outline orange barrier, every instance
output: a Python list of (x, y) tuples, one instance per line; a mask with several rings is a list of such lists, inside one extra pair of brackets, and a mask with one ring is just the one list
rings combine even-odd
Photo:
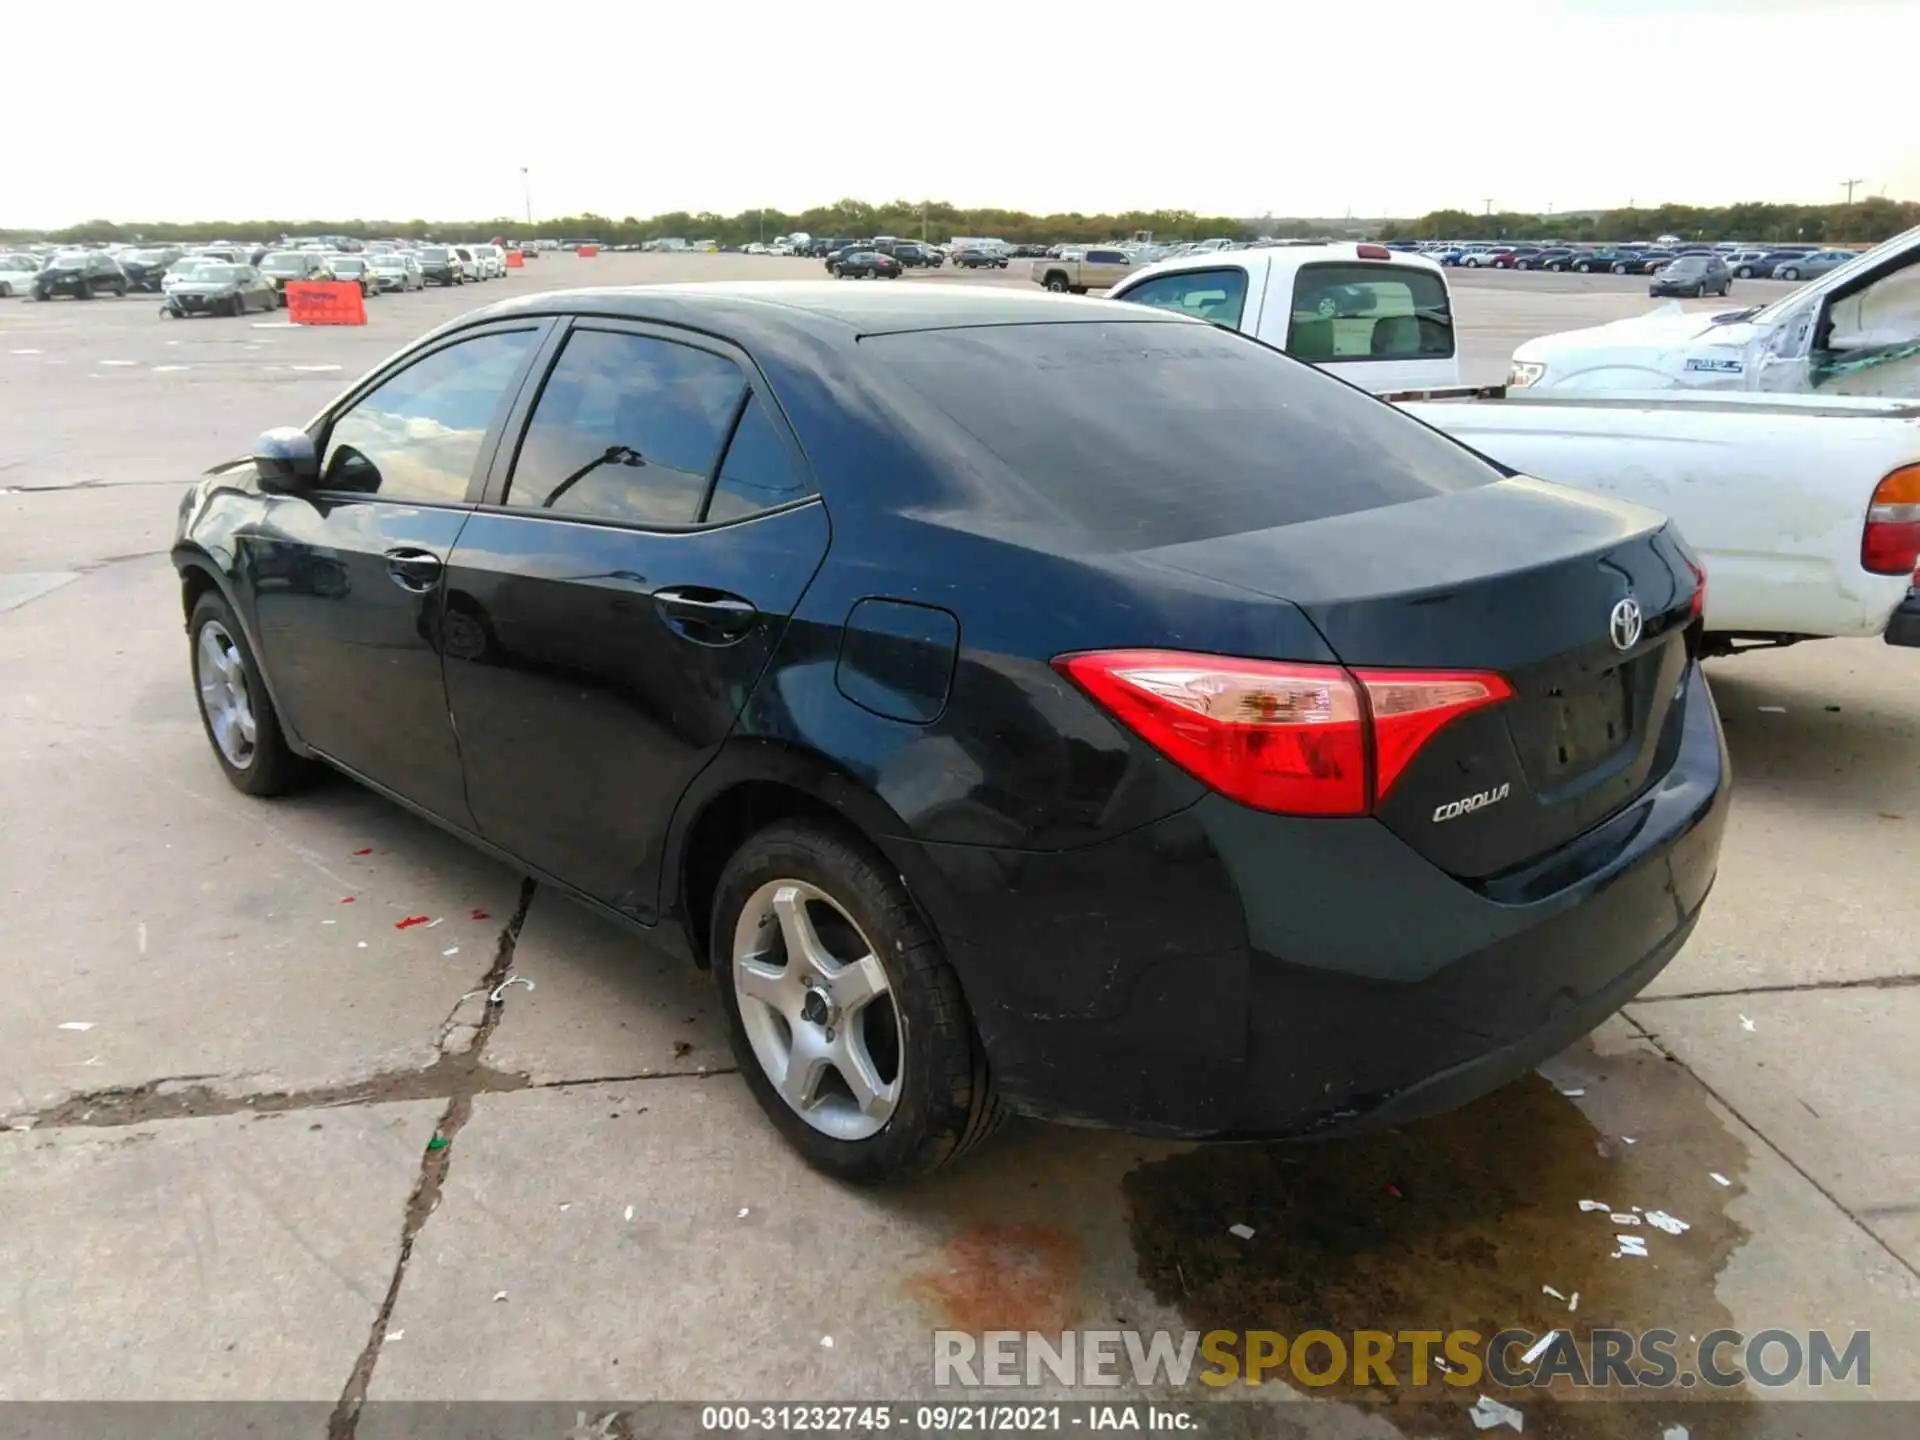
[(524, 268), (524, 256), (522, 251), (514, 249), (506, 251), (505, 264), (507, 268)]
[(582, 245), (577, 248), (576, 254), (582, 258), (595, 258), (599, 252), (599, 247), (595, 245)]
[(287, 302), (288, 319), (295, 325), (363, 325), (367, 323), (363, 292), (358, 284), (334, 281), (326, 282), (288, 282), (284, 288)]

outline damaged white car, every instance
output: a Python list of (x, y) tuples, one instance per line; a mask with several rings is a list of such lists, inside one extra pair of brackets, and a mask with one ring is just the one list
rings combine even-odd
[(1886, 397), (1920, 397), (1920, 228), (1912, 229), (1766, 306), (1712, 315), (1670, 304), (1645, 316), (1531, 340), (1515, 350), (1508, 382), (1510, 388), (1599, 392), (1644, 391), (1675, 388)]

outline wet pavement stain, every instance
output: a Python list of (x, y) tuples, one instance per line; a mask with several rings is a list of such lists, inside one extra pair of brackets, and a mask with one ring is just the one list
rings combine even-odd
[(1029, 1223), (981, 1222), (965, 1225), (946, 1242), (932, 1268), (910, 1281), (909, 1291), (934, 1304), (950, 1327), (978, 1334), (992, 1330), (1037, 1331), (1053, 1336), (1074, 1326), (1079, 1316), (1082, 1248), (1078, 1238), (1053, 1226)]
[[(1585, 1071), (1579, 1103), (1536, 1074), (1459, 1111), (1375, 1136), (1343, 1141), (1209, 1146), (1140, 1166), (1123, 1183), (1140, 1272), (1149, 1289), (1199, 1330), (1329, 1331), (1348, 1339), (1357, 1331), (1473, 1330), (1486, 1339), (1504, 1329), (1570, 1330), (1585, 1349), (1593, 1329), (1673, 1330), (1680, 1374), (1695, 1371), (1695, 1338), (1733, 1323), (1715, 1295), (1715, 1277), (1747, 1232), (1724, 1213), (1739, 1187), (1745, 1155), (1684, 1069), (1643, 1046), (1602, 1057), (1582, 1049), (1569, 1058)], [(1307, 1394), (1357, 1403), (1409, 1434), (1475, 1434), (1467, 1410), (1482, 1393), (1522, 1410), (1526, 1434), (1582, 1440), (1659, 1436), (1664, 1424), (1684, 1424), (1692, 1440), (1751, 1435), (1758, 1409), (1742, 1389), (1573, 1390), (1557, 1379), (1549, 1388), (1452, 1387), (1434, 1370), (1425, 1386), (1412, 1385), (1407, 1347), (1393, 1355), (1394, 1386), (1318, 1385)], [(1681, 1236), (1611, 1221), (1634, 1208), (1665, 1211), (1690, 1225)], [(1613, 1258), (1617, 1233), (1645, 1239), (1647, 1258)], [(1582, 1199), (1607, 1202), (1609, 1212), (1582, 1212)], [(1316, 1349), (1311, 1369), (1325, 1371), (1328, 1352)], [(1229, 1233), (1235, 1224), (1253, 1228), (1250, 1240)]]

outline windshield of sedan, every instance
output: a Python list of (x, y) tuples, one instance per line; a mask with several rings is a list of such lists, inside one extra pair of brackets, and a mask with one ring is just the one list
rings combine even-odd
[(77, 268), (87, 265), (91, 258), (90, 252), (81, 251), (79, 252), (63, 252), (55, 255), (48, 262), (48, 268)]
[(438, 261), (448, 259), (448, 252), (446, 247), (426, 247), (417, 252), (421, 260), (429, 260)]
[(1476, 455), (1372, 397), (1263, 345), (1209, 323), (1107, 321), (966, 328), (869, 337), (860, 343), (935, 410), (942, 412), (1004, 466), (1005, 503), (996, 495), (981, 507), (1065, 522), (1099, 546), (1130, 551), (1279, 526), (1418, 500), (1498, 481), (1502, 473)]
[(284, 270), (304, 272), (309, 266), (308, 257), (298, 252), (278, 252), (267, 255), (261, 263), (261, 269), (273, 271)]
[(1688, 275), (1705, 270), (1707, 263), (1705, 258), (1697, 256), (1683, 256), (1673, 261), (1665, 267), (1665, 273), (1672, 275)]
[(339, 273), (357, 273), (366, 268), (367, 262), (358, 258), (350, 257), (335, 257), (328, 262), (332, 269)]
[(19, 255), (0, 255), (0, 270), (27, 271), (38, 269), (39, 265), (35, 258), (29, 255)]
[(194, 283), (233, 283), (242, 277), (242, 268), (235, 265), (220, 263), (208, 263), (195, 269), (190, 277)]

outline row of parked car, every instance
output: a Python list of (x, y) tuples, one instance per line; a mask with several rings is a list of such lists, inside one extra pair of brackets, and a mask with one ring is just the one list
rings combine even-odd
[(1529, 244), (1502, 244), (1399, 246), (1394, 248), (1414, 250), (1446, 266), (1587, 273), (1654, 274), (1681, 257), (1698, 256), (1716, 259), (1736, 278), (1774, 278), (1791, 281), (1815, 278), (1856, 257), (1854, 250), (1805, 247), (1771, 249), (1723, 243), (1715, 245), (1675, 246), (1629, 244), (1585, 247)]
[(277, 246), (219, 243), (193, 247), (172, 246), (26, 251), (0, 255), (0, 296), (27, 295), (42, 301), (63, 297), (89, 299), (147, 291), (161, 296), (163, 313), (175, 319), (193, 314), (240, 314), (284, 306), (288, 282), (329, 281), (356, 284), (366, 296), (422, 289), (431, 284), (460, 285), (502, 277), (507, 271), (507, 251), (495, 244), (436, 245), (386, 241), (354, 242), (355, 250), (336, 249), (327, 243), (291, 241)]

